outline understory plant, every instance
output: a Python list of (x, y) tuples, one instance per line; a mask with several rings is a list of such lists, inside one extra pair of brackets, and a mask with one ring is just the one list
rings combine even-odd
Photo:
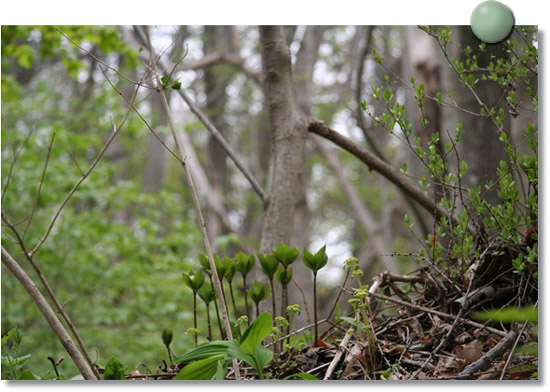
[(316, 288), (317, 280), (317, 272), (326, 265), (328, 261), (328, 257), (326, 254), (326, 245), (318, 250), (315, 254), (312, 254), (306, 250), (304, 250), (303, 255), (303, 261), (307, 268), (313, 271), (313, 291), (314, 313), (314, 327), (315, 333), (314, 338), (315, 346), (320, 345), (318, 341), (318, 327), (317, 304), (317, 293)]
[(197, 346), (198, 339), (197, 336), (198, 327), (197, 324), (197, 293), (203, 284), (204, 282), (204, 275), (201, 270), (197, 272), (182, 273), (182, 277), (186, 285), (192, 290), (193, 294), (193, 308), (194, 330), (195, 328), (194, 338), (195, 346)]

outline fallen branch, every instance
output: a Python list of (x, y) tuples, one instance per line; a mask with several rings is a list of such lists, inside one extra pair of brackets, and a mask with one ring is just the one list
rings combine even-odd
[(2, 246), (1, 253), (1, 257), (4, 264), (14, 275), (18, 279), (41, 312), (82, 375), (87, 380), (95, 380), (97, 379), (87, 362), (76, 346), (74, 342), (61, 323), (43, 296), (37, 288), (36, 285), (11, 255)]
[(506, 351), (514, 342), (517, 335), (515, 331), (512, 330), (501, 339), (497, 345), (490, 350), (482, 357), (480, 359), (469, 365), (461, 372), (456, 376), (456, 379), (471, 379), (475, 373), (480, 372), (486, 370), (490, 366), (492, 362)]

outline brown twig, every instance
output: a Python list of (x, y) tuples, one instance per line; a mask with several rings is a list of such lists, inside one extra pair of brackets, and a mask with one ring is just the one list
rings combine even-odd
[(36, 209), (44, 181), (47, 168), (49, 161), (52, 148), (55, 137), (55, 131), (52, 135), (50, 143), (48, 147), (46, 158), (40, 180), (37, 192), (34, 203), (25, 228), (22, 235), (22, 239), (24, 239), (33, 219)]
[(493, 360), (506, 351), (512, 344), (515, 340), (517, 333), (513, 330), (512, 330), (502, 338), (497, 345), (496, 345), (478, 360), (473, 363), (469, 365), (461, 372), (456, 376), (456, 379), (468, 379), (472, 378), (474, 373), (486, 370), (491, 364)]
[[(172, 117), (170, 108), (164, 92), (164, 88), (160, 80), (155, 59), (154, 50), (151, 43), (150, 36), (146, 30), (145, 34), (154, 73), (157, 81), (158, 91), (161, 97), (171, 132), (178, 152), (180, 156), (196, 212), (205, 248), (209, 261), (214, 282), (219, 299), (228, 339), (233, 340), (230, 321), (221, 283), (217, 271), (208, 234), (206, 228), (206, 223), (203, 217), (202, 212), (198, 198), (186, 160), (176, 134), (175, 128)], [(233, 363), (236, 379), (240, 379), (240, 375), (238, 361), (234, 358)]]

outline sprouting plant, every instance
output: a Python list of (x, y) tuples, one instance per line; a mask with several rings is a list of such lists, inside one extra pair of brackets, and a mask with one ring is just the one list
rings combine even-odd
[(228, 257), (224, 257), (225, 273), (225, 278), (228, 283), (231, 300), (233, 308), (234, 314), (235, 319), (238, 319), (238, 315), (234, 293), (232, 286), (232, 282), (236, 271), (236, 263), (232, 258)]
[(172, 353), (170, 347), (170, 345), (173, 339), (173, 331), (166, 328), (164, 328), (162, 332), (162, 340), (167, 350), (170, 364), (172, 364)]
[(211, 342), (212, 338), (211, 322), (210, 315), (210, 310), (209, 306), (213, 299), (214, 295), (211, 285), (207, 282), (204, 282), (203, 286), (199, 289), (198, 294), (201, 299), (204, 303), (206, 307), (207, 322), (208, 328), (208, 338)]
[(301, 313), (302, 309), (302, 308), (299, 304), (295, 304), (293, 305), (289, 305), (286, 310), (287, 315), (289, 316), (289, 320), (290, 328), (293, 332), (292, 335), (291, 344), (294, 345), (296, 340), (296, 320), (297, 316)]
[(270, 254), (265, 255), (261, 253), (257, 253), (261, 268), (264, 274), (268, 277), (270, 285), (272, 301), (272, 317), (275, 318), (276, 316), (276, 304), (275, 293), (273, 284), (273, 280), (278, 267), (279, 262), (274, 255)]
[(314, 344), (317, 345), (318, 333), (317, 301), (316, 282), (317, 272), (326, 265), (328, 261), (328, 257), (326, 254), (326, 245), (322, 247), (314, 254), (311, 253), (304, 249), (303, 256), (303, 261), (307, 268), (313, 271), (313, 290), (314, 312), (314, 323), (315, 337)]
[(243, 279), (243, 293), (245, 301), (246, 314), (250, 320), (250, 315), (247, 296), (247, 290), (246, 277), (253, 268), (255, 263), (255, 259), (254, 256), (249, 256), (242, 252), (240, 252), (235, 256), (236, 268), (241, 274)]
[[(185, 283), (193, 292), (193, 307), (194, 325), (194, 329), (197, 329), (197, 293), (200, 288), (204, 282), (204, 275), (202, 271), (192, 272), (188, 274), (186, 273), (182, 273), (182, 277)], [(197, 335), (194, 336), (195, 345), (196, 347), (198, 343), (197, 339)]]
[[(19, 372), (22, 367), (28, 360), (31, 356), (31, 354), (19, 356), (19, 351), (23, 336), (17, 326), (4, 335), (1, 340), (2, 358), (2, 379), (21, 380), (35, 380), (38, 378), (28, 369), (20, 373)], [(11, 345), (8, 344), (11, 338)]]
[(270, 289), (268, 285), (258, 281), (254, 281), (249, 289), (248, 293), (255, 304), (256, 313), (256, 317), (260, 316), (259, 315), (259, 302), (263, 301), (269, 297)]
[(272, 331), (273, 323), (269, 313), (262, 313), (256, 319), (245, 331), (239, 340), (225, 341), (217, 341), (204, 344), (175, 360), (176, 363), (187, 364), (174, 379), (177, 380), (209, 380), (215, 378), (220, 378), (216, 375), (222, 374), (233, 359), (239, 359), (245, 362), (254, 368), (258, 374), (259, 379), (264, 379), (263, 370), (273, 359), (274, 355), (270, 350), (260, 344)]
[(224, 329), (222, 328), (221, 319), (218, 306), (217, 299), (213, 282), (212, 274), (208, 257), (203, 253), (199, 253), (199, 261), (204, 272), (206, 272), (209, 277), (210, 283), (216, 314), (217, 322), (220, 332), (220, 336), (224, 337)]
[(280, 339), (281, 339), (281, 351), (283, 351), (284, 347), (284, 339), (282, 339), (283, 335), (284, 337), (284, 331), (289, 329), (289, 322), (286, 317), (280, 316), (279, 316), (275, 318), (275, 324), (278, 329), (279, 329), (281, 337)]
[(276, 249), (273, 249), (273, 254), (275, 257), (283, 267), (281, 272), (277, 271), (276, 276), (277, 280), (282, 284), (283, 288), (282, 292), (281, 309), (281, 315), (284, 315), (284, 311), (288, 305), (288, 285), (292, 280), (292, 270), (288, 269), (290, 265), (295, 262), (299, 254), (298, 248), (291, 248), (284, 243), (280, 243)]

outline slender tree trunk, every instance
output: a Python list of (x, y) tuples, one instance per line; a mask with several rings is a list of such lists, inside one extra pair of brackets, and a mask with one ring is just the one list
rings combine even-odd
[(261, 26), (259, 30), (263, 73), (263, 86), (270, 117), (272, 133), (273, 167), (273, 176), (267, 209), (263, 224), (260, 252), (267, 253), (280, 242), (290, 243), (293, 230), (293, 225), (296, 206), (300, 196), (299, 191), (303, 172), (305, 140), (307, 136), (306, 123), (300, 117), (296, 109), (293, 94), (290, 54), (282, 29), (278, 26)]

